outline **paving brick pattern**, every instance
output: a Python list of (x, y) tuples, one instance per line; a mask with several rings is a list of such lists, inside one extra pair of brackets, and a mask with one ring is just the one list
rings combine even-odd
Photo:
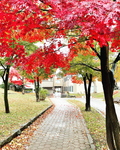
[(52, 98), (53, 103), (55, 104), (55, 108), (54, 109), (47, 117), (44, 121), (35, 132), (33, 136), (30, 141), (30, 146), (26, 149), (31, 150), (93, 150), (95, 149), (92, 138), (91, 137), (85, 123), (81, 113), (79, 109), (78, 109), (73, 105), (69, 104), (65, 99), (56, 98)]

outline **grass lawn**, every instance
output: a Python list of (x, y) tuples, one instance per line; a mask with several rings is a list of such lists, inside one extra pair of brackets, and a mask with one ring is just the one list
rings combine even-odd
[(3, 89), (0, 89), (0, 140), (2, 140), (9, 136), (11, 134), (16, 130), (20, 128), (20, 126), (26, 123), (31, 119), (47, 108), (47, 107), (51, 105), (51, 103), (48, 98), (44, 101), (38, 102), (36, 102), (35, 95), (34, 93), (27, 93), (23, 95), (19, 92), (9, 91), (8, 98), (9, 99), (10, 113), (8, 114), (5, 113), (3, 94)]
[(92, 137), (97, 150), (107, 150), (106, 139), (106, 135), (105, 122), (105, 118), (94, 109), (92, 107), (92, 110), (87, 112), (85, 110), (85, 106), (82, 102), (74, 100), (69, 100), (69, 102), (73, 103), (79, 107), (82, 113), (86, 123), (88, 130), (89, 130)]
[(93, 98), (103, 99), (104, 101), (104, 93), (102, 92), (100, 93), (93, 93), (91, 94)]
[[(104, 93), (102, 92), (100, 93), (93, 93), (91, 94), (93, 98), (99, 98), (104, 100)], [(120, 90), (114, 90), (113, 97), (113, 98), (120, 97)]]

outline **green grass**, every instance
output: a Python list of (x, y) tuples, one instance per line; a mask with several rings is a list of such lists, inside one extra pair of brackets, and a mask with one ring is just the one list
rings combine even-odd
[[(104, 93), (102, 92), (100, 93), (93, 93), (91, 94), (93, 98), (99, 98), (104, 100)], [(113, 98), (115, 98), (120, 97), (120, 90), (114, 90)]]
[(115, 90), (114, 93), (113, 97), (115, 98), (120, 97), (120, 90)]
[(70, 96), (76, 96), (78, 98), (83, 96), (85, 94), (75, 93), (69, 93)]
[(105, 99), (104, 98), (104, 93), (102, 92), (100, 93), (93, 93), (91, 94), (93, 98)]
[(48, 98), (45, 101), (37, 102), (36, 103), (35, 94), (31, 93), (22, 95), (21, 93), (12, 91), (9, 91), (9, 96), (8, 94), (9, 100), (10, 113), (6, 114), (4, 108), (3, 90), (4, 89), (0, 89), (0, 140), (2, 140), (4, 139), (16, 130), (20, 128), (20, 126), (26, 123), (31, 119), (37, 115), (49, 106), (51, 105), (51, 103)]
[(85, 107), (83, 103), (75, 100), (69, 100), (69, 102), (73, 103), (79, 107), (82, 113), (86, 123), (88, 130), (89, 130), (92, 137), (97, 150), (107, 150), (106, 139), (106, 135), (105, 122), (105, 118), (94, 109), (92, 107), (92, 110), (87, 112), (86, 110), (85, 112)]

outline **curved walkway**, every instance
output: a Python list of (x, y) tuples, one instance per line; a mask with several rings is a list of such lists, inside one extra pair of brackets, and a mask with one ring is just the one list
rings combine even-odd
[(93, 144), (93, 141), (87, 129), (83, 118), (81, 113), (79, 109), (69, 103), (63, 98), (51, 98), (52, 102), (55, 104), (55, 108), (54, 109), (43, 122), (35, 132), (31, 140), (30, 141), (31, 144), (30, 145), (28, 148), (28, 150), (94, 150), (95, 148)]

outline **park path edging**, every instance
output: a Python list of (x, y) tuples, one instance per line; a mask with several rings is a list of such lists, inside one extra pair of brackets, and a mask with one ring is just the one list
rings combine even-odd
[[(86, 125), (86, 123), (84, 117), (82, 117), (82, 122), (85, 128), (87, 134), (86, 134), (89, 142), (92, 149), (93, 150), (97, 149), (96, 148), (94, 144), (94, 142), (92, 136), (91, 136), (89, 131)], [(76, 105), (75, 104), (73, 104), (75, 103), (69, 102), (76, 107), (76, 110), (77, 108), (80, 114), (81, 112), (80, 108)]]
[(35, 117), (33, 118), (28, 122), (21, 126), (21, 128), (17, 130), (11, 135), (9, 137), (2, 141), (0, 141), (0, 148), (1, 148), (5, 145), (11, 141), (16, 137), (21, 134), (21, 132), (29, 126), (37, 119), (49, 109), (54, 105), (50, 105), (49, 107), (44, 110), (39, 114)]

